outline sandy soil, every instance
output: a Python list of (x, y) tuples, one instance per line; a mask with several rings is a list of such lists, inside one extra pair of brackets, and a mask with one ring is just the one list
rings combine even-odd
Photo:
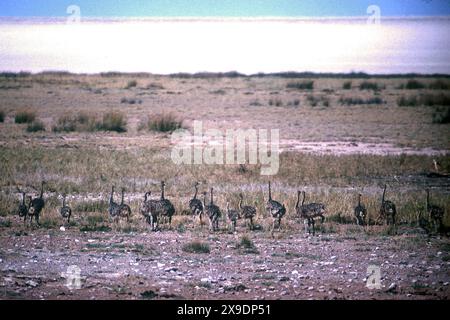
[[(429, 238), (414, 229), (402, 228), (397, 236), (385, 237), (367, 235), (362, 229), (347, 235), (332, 234), (307, 237), (303, 232), (288, 235), (276, 232), (273, 239), (265, 233), (256, 231), (251, 234), (256, 250), (247, 250), (237, 246), (245, 227), (241, 224), (236, 235), (222, 231), (212, 234), (205, 230), (180, 232), (165, 230), (155, 233), (125, 233), (97, 232), (81, 233), (76, 230), (53, 230), (23, 229), (18, 221), (14, 227), (0, 230), (0, 298), (6, 299), (238, 299), (448, 299), (450, 295), (449, 251), (450, 243), (448, 239)], [(381, 272), (381, 289), (370, 289), (366, 287), (368, 265), (380, 266)], [(68, 266), (77, 265), (81, 271), (81, 288), (70, 290), (67, 286), (66, 274)], [(181, 247), (194, 239), (209, 243), (211, 253), (185, 253)]]

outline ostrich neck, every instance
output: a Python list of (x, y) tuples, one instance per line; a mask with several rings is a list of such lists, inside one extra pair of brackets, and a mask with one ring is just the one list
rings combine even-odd
[(43, 196), (43, 185), (44, 185), (42, 182), (41, 187), (40, 197), (42, 200)]
[(241, 210), (243, 206), (242, 205), (243, 200), (244, 199), (240, 198), (239, 203), (239, 207)]
[(196, 187), (195, 185), (195, 193), (193, 199), (197, 199), (198, 189), (197, 185)]
[(361, 196), (362, 195), (358, 195), (358, 206), (360, 206), (361, 202), (360, 204)]
[(271, 184), (269, 181), (269, 200), (272, 200), (271, 193)]
[(299, 206), (300, 198), (300, 192), (298, 192), (297, 195), (297, 201), (295, 206), (296, 210)]
[(305, 193), (303, 193), (302, 205), (301, 203), (302, 207), (303, 206), (305, 201)]
[(165, 187), (166, 186), (162, 185), (161, 197), (161, 201), (162, 200), (166, 199), (164, 198), (165, 196), (164, 195), (165, 191)]
[(114, 202), (113, 201), (114, 187), (113, 187), (111, 192), (110, 199), (110, 203)]

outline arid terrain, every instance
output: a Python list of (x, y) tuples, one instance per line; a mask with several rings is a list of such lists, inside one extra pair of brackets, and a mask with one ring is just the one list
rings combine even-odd
[[(245, 76), (212, 74), (164, 76), (141, 74), (74, 75), (63, 73), (0, 74), (0, 252), (0, 299), (391, 299), (449, 299), (450, 261), (448, 230), (450, 223), (450, 80), (446, 77), (369, 77), (364, 75), (322, 76)], [(170, 158), (173, 145), (170, 132), (180, 126), (190, 130), (195, 120), (202, 121), (204, 129), (280, 129), (280, 169), (275, 176), (260, 176), (261, 164), (177, 165)], [(160, 232), (152, 232), (139, 211), (145, 192), (152, 191), (152, 198), (159, 198), (161, 180), (166, 181), (166, 197), (173, 202), (176, 212), (170, 228), (164, 224)], [(200, 183), (200, 193), (214, 187), (214, 202), (223, 210), (218, 232), (212, 232), (189, 213), (188, 203), (193, 195), (196, 180)], [(316, 236), (308, 236), (295, 210), (298, 190), (306, 190), (306, 201), (325, 203), (327, 210), (325, 223), (316, 222)], [(46, 181), (44, 196), (46, 204), (41, 216), (41, 226), (24, 225), (17, 212), (22, 190), (33, 197), (39, 196), (41, 181)], [(226, 215), (226, 202), (238, 209), (239, 193), (244, 194), (244, 203), (256, 206), (255, 230), (249, 231), (244, 220), (239, 221), (236, 233), (231, 232)], [(133, 210), (130, 221), (113, 222), (108, 215), (108, 199), (113, 184), (118, 191), (114, 199), (120, 201), (120, 189), (125, 187), (125, 200)], [(280, 231), (271, 232), (272, 220), (265, 211), (268, 180), (272, 182), (273, 198), (285, 204), (287, 209)], [(397, 228), (375, 224), (385, 183), (387, 198), (397, 205)], [(418, 222), (430, 221), (426, 209), (426, 189), (430, 190), (430, 202), (445, 209), (443, 225), (439, 232)], [(359, 192), (368, 211), (368, 226), (356, 226), (353, 212)], [(68, 266), (78, 266), (81, 272), (81, 289), (68, 290), (65, 276)], [(382, 288), (367, 289), (367, 269), (371, 264), (380, 267)], [(73, 212), (70, 224), (62, 219), (59, 213), (64, 193)]]

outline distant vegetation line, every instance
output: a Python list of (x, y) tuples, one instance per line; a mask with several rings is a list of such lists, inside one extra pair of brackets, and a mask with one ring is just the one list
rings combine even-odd
[[(437, 77), (444, 78), (450, 78), (450, 74), (423, 74), (415, 73), (393, 74), (372, 74), (361, 72), (339, 73), (327, 73), (305, 72), (295, 72), (293, 71), (285, 72), (245, 74), (234, 71), (226, 72), (207, 72), (187, 73), (155, 74), (143, 72), (136, 73), (118, 72), (103, 72), (98, 74), (104, 77), (109, 77), (130, 76), (137, 77), (160, 76), (166, 76), (176, 78), (193, 78), (197, 79), (218, 78), (261, 78), (268, 77), (291, 78), (345, 78), (349, 79), (362, 78), (418, 78), (433, 78)], [(0, 72), (0, 78), (11, 78), (26, 77), (34, 75), (54, 75), (52, 76), (88, 75), (84, 73), (77, 74), (66, 71), (46, 71), (37, 73), (25, 72)]]

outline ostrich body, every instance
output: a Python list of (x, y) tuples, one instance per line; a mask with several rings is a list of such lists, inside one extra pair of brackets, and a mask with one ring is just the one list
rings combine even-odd
[(206, 191), (204, 194), (204, 199), (203, 203), (205, 210), (206, 213), (209, 218), (210, 222), (210, 226), (213, 232), (218, 230), (218, 225), (219, 219), (222, 215), (220, 209), (217, 205), (214, 204), (213, 199), (213, 189), (212, 187), (210, 191), (211, 193), (210, 205), (206, 205)]
[(395, 204), (391, 201), (387, 200), (385, 200), (385, 194), (387, 186), (385, 184), (383, 192), (381, 205), (379, 215), (377, 222), (378, 222), (382, 219), (386, 219), (386, 223), (389, 225), (391, 221), (394, 226), (396, 222), (396, 208)]
[(115, 218), (119, 216), (120, 209), (120, 205), (115, 202), (114, 201), (113, 196), (114, 198), (114, 192), (115, 188), (113, 185), (112, 188), (109, 203), (109, 215), (113, 218)]
[(72, 212), (72, 211), (70, 207), (66, 205), (66, 196), (64, 193), (62, 202), (62, 206), (60, 209), (60, 213), (63, 218), (67, 218), (68, 223), (70, 223), (70, 219)]
[(143, 216), (147, 219), (147, 218), (149, 214), (148, 199), (148, 198), (151, 194), (151, 192), (146, 192), (144, 195), (144, 200), (141, 205), (139, 211)]
[(278, 225), (278, 229), (280, 230), (281, 226), (281, 218), (285, 215), (286, 211), (286, 209), (284, 205), (279, 202), (272, 199), (271, 192), (271, 183), (269, 180), (269, 199), (266, 205), (266, 211), (271, 215), (273, 219), (272, 232), (274, 231), (275, 227), (275, 225), (276, 221)]
[(194, 216), (199, 216), (200, 224), (202, 224), (202, 217), (204, 209), (203, 205), (201, 200), (197, 199), (198, 190), (198, 186), (199, 184), (197, 181), (194, 186), (195, 190), (194, 196), (189, 202), (189, 207), (191, 211)]
[(256, 207), (250, 206), (245, 206), (241, 203), (243, 203), (243, 196), (244, 195), (240, 194), (240, 199), (239, 204), (240, 214), (244, 219), (248, 219), (249, 221), (250, 230), (253, 230), (254, 226), (253, 223), (253, 219), (256, 215)]
[(228, 219), (230, 220), (232, 227), (232, 231), (235, 232), (236, 228), (237, 221), (240, 217), (239, 213), (237, 210), (230, 208), (230, 207), (228, 200), (226, 206)]
[(366, 207), (361, 202), (361, 194), (358, 194), (358, 203), (356, 207), (354, 209), (354, 214), (358, 225), (364, 225), (367, 213)]
[(40, 225), (39, 220), (40, 214), (45, 206), (45, 202), (43, 198), (43, 190), (45, 182), (43, 181), (42, 180), (41, 187), (40, 196), (31, 200), (30, 205), (28, 211), (28, 216), (30, 216), (30, 225), (32, 222), (33, 217), (34, 217), (37, 224)]
[(129, 205), (124, 203), (124, 194), (125, 190), (126, 189), (122, 188), (121, 193), (121, 202), (119, 206), (119, 211), (117, 216), (115, 217), (120, 218), (126, 218), (127, 222), (129, 222), (129, 219), (131, 215), (131, 209)]
[[(24, 218), (24, 223), (26, 223), (26, 219), (29, 209), (29, 208), (26, 203), (26, 194), (25, 192), (21, 192), (22, 194), (22, 201), (19, 205), (18, 210), (19, 217)], [(30, 206), (30, 203), (29, 204)]]
[(161, 198), (158, 203), (158, 207), (159, 215), (163, 217), (168, 218), (169, 222), (169, 228), (171, 225), (172, 217), (175, 213), (175, 209), (173, 205), (170, 200), (166, 199), (165, 198), (165, 183), (163, 180), (161, 183)]
[[(297, 202), (295, 208), (298, 215), (305, 220), (308, 224), (308, 233), (311, 233), (311, 225), (312, 227), (312, 231), (313, 237), (315, 234), (315, 218), (320, 216), (322, 224), (325, 219), (324, 214), (326, 213), (325, 209), (325, 205), (320, 203), (316, 203), (304, 204), (306, 196), (304, 191), (302, 192), (303, 198), (300, 206), (300, 191), (298, 191), (297, 196)], [(305, 233), (306, 231), (306, 223), (305, 225)]]

